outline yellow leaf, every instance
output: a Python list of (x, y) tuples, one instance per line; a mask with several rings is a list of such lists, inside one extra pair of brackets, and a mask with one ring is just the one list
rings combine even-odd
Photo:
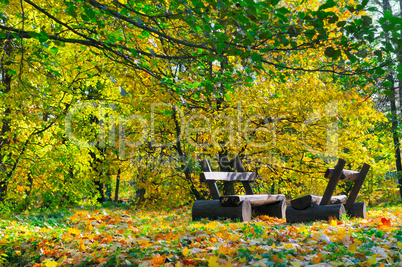
[(372, 255), (372, 257), (371, 255), (367, 261), (367, 263), (370, 263), (368, 264), (373, 265), (377, 263), (376, 256), (377, 255)]
[(43, 264), (47, 267), (57, 267), (58, 263), (57, 262), (52, 260), (53, 261), (44, 261)]
[(86, 250), (86, 248), (84, 244), (82, 242), (79, 247), (79, 249), (81, 252), (85, 252)]
[(185, 247), (182, 253), (187, 259), (189, 257), (191, 252), (190, 251), (187, 247)]
[(61, 263), (68, 258), (66, 257), (68, 256), (64, 255), (56, 262), (60, 264)]
[(79, 229), (73, 228), (69, 228), (68, 231), (69, 234), (75, 235), (79, 235), (81, 231)]
[(357, 244), (358, 243), (354, 243), (348, 247), (348, 251), (349, 251), (354, 254), (355, 252), (356, 254)]
[(219, 258), (218, 256), (213, 256), (209, 258), (208, 261), (208, 266), (211, 267), (220, 267), (220, 264), (216, 262), (220, 259)]
[(301, 265), (299, 261), (294, 261), (292, 262), (289, 263), (293, 266), (291, 267), (301, 267)]

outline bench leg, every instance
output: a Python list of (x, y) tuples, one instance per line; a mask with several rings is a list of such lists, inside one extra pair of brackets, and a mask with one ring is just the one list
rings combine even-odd
[(281, 200), (275, 203), (258, 206), (254, 206), (253, 209), (259, 215), (267, 215), (273, 217), (281, 218), (285, 218), (286, 208), (286, 202), (285, 200)]
[(192, 210), (192, 220), (198, 220), (204, 218), (208, 218), (213, 220), (218, 219), (228, 219), (226, 218), (234, 219), (238, 219), (243, 222), (244, 221), (251, 221), (251, 206), (249, 200), (242, 201), (239, 206), (231, 207), (222, 207), (219, 200), (196, 200), (193, 205)]

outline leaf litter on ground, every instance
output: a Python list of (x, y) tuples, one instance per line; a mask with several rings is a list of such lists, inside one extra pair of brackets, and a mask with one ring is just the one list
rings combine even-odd
[(187, 206), (167, 212), (123, 209), (119, 208), (75, 209), (65, 214), (42, 216), (15, 216), (0, 220), (0, 265), (9, 266), (141, 266), (294, 266), (402, 266), (402, 205), (389, 208), (380, 208), (372, 209), (367, 212), (367, 219), (358, 219), (344, 218), (340, 220), (321, 221), (310, 223), (287, 224), (285, 220), (264, 216), (255, 217), (251, 222), (217, 221), (191, 221), (191, 207)]

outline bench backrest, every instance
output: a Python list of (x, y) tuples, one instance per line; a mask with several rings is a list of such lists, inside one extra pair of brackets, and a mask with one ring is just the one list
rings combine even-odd
[(339, 158), (335, 168), (331, 168), (327, 170), (324, 176), (329, 179), (326, 189), (319, 205), (328, 205), (336, 186), (339, 181), (350, 181), (354, 182), (353, 188), (349, 194), (348, 198), (345, 205), (345, 209), (348, 211), (354, 203), (361, 188), (367, 174), (371, 166), (365, 163), (364, 164), (360, 172), (356, 171), (346, 170), (343, 169), (347, 161)]
[(238, 156), (231, 160), (231, 165), (235, 166), (236, 172), (212, 172), (209, 162), (205, 159), (200, 162), (202, 172), (200, 175), (200, 181), (206, 182), (210, 190), (211, 195), (213, 199), (219, 199), (220, 196), (218, 188), (215, 181), (232, 182), (242, 182), (244, 188), (246, 192), (246, 194), (250, 195), (254, 194), (251, 188), (250, 182), (253, 182), (257, 180), (257, 175), (253, 172), (245, 172), (245, 171), (239, 157)]

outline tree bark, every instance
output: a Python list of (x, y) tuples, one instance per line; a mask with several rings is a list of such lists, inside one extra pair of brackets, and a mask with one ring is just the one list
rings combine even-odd
[(352, 207), (348, 210), (347, 211), (348, 215), (352, 217), (361, 218), (365, 219), (366, 217), (366, 203), (364, 202), (357, 202), (352, 205)]
[[(4, 201), (6, 197), (8, 188), (8, 171), (7, 164), (2, 162), (4, 158), (7, 154), (5, 150), (7, 146), (10, 142), (8, 134), (11, 130), (11, 108), (6, 105), (4, 112), (2, 116), (2, 126), (0, 130), (0, 173), (1, 171), (0, 178), (0, 202)], [(5, 63), (3, 62), (4, 58), (2, 58), (1, 63), (2, 68), (1, 69), (1, 82), (3, 86), (1, 91), (6, 95), (11, 92), (11, 86), (12, 76), (8, 72), (8, 68), (5, 68)], [(7, 40), (4, 46), (4, 50), (7, 56), (11, 56), (12, 46), (11, 40)]]
[(287, 223), (309, 222), (313, 221), (322, 220), (327, 220), (331, 217), (341, 218), (342, 214), (346, 212), (343, 204), (337, 204), (335, 205), (331, 205), (313, 206), (303, 210), (297, 210), (290, 206), (287, 207), (286, 212), (286, 219)]
[(119, 167), (118, 172), (116, 178), (116, 185), (115, 192), (114, 201), (117, 202), (118, 202), (119, 197), (119, 193), (120, 179), (121, 170)]
[(213, 220), (218, 219), (228, 219), (226, 218), (234, 219), (238, 219), (243, 222), (244, 221), (251, 221), (251, 215), (252, 209), (249, 201), (243, 201), (240, 206), (230, 207), (222, 207), (219, 200), (196, 200), (193, 205), (192, 210), (192, 220), (197, 220), (205, 218), (208, 218)]
[(274, 203), (258, 206), (254, 206), (252, 207), (255, 212), (260, 215), (267, 215), (271, 217), (284, 218), (285, 218), (286, 212), (286, 200), (284, 199), (281, 200)]
[[(393, 76), (392, 77), (392, 70), (389, 70), (391, 73), (387, 78), (393, 83), (391, 88), (393, 93), (393, 97), (389, 97), (391, 112), (391, 127), (393, 139), (394, 147), (395, 162), (398, 180), (398, 185), (401, 199), (402, 197), (402, 177), (399, 177), (402, 173), (401, 153), (400, 148), (400, 143), (398, 129), (397, 107), (396, 106), (396, 90), (394, 82), (395, 82)], [(383, 0), (383, 5), (382, 7), (384, 12), (388, 11), (392, 13), (392, 9), (389, 0)], [(402, 99), (401, 93), (402, 91), (402, 85), (400, 80), (399, 82), (399, 87), (400, 99)], [(402, 58), (399, 58), (399, 64), (401, 64)], [(400, 5), (402, 8), (402, 1), (400, 0)]]

